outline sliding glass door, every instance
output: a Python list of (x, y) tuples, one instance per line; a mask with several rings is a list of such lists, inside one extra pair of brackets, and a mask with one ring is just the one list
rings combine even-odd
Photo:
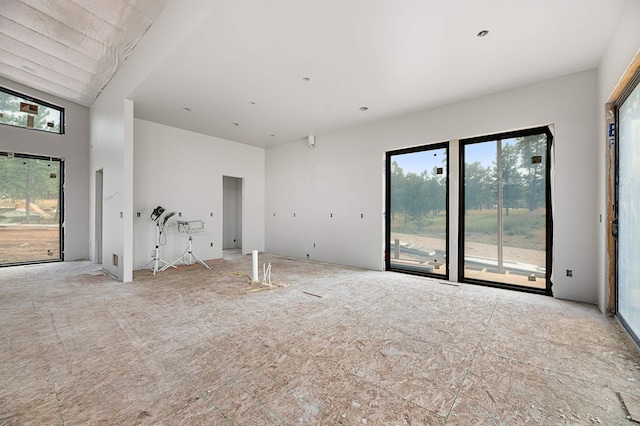
[(386, 269), (448, 278), (448, 214), (448, 143), (388, 152), (386, 159), (387, 199), (386, 230)]
[(617, 302), (617, 315), (622, 321), (637, 341), (640, 334), (640, 282), (638, 278), (640, 274), (640, 171), (638, 167), (640, 163), (640, 93), (640, 74), (629, 87), (634, 89), (624, 95), (617, 106), (617, 118), (618, 122), (617, 131), (618, 138), (617, 149), (617, 216), (618, 220), (616, 256)]
[(550, 293), (550, 246), (551, 232), (550, 211), (549, 166), (551, 134), (547, 127), (461, 141), (461, 196), (460, 221), (462, 241), (459, 246), (459, 270), (461, 281), (524, 289), (535, 292)]

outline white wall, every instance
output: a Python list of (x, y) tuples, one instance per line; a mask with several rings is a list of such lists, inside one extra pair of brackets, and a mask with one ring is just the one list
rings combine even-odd
[[(604, 107), (620, 79), (640, 48), (640, 26), (637, 21), (640, 16), (640, 2), (636, 0), (627, 0), (618, 23), (610, 39), (598, 69), (598, 95), (597, 104), (598, 144), (597, 151), (599, 160), (598, 167), (598, 203), (600, 212), (606, 219), (607, 205), (606, 170), (606, 157), (607, 141), (605, 125), (605, 111)], [(609, 293), (606, 244), (609, 230), (609, 225), (605, 219), (598, 228), (598, 305), (601, 311), (605, 311), (607, 306)]]
[(166, 245), (161, 249), (161, 257), (170, 262), (179, 257), (187, 246), (187, 235), (178, 233), (176, 220), (205, 220), (205, 231), (194, 235), (193, 250), (203, 260), (222, 258), (223, 212), (223, 176), (231, 176), (244, 179), (242, 239), (243, 254), (250, 253), (252, 249), (264, 251), (264, 194), (265, 153), (263, 149), (142, 120), (136, 119), (134, 131), (134, 212), (140, 212), (142, 217), (134, 219), (134, 246), (133, 259), (134, 269), (142, 269), (151, 259), (151, 251), (155, 245), (155, 222), (149, 219), (151, 212), (158, 204), (170, 211), (182, 212), (182, 218), (176, 216), (168, 221)]
[(89, 211), (89, 183), (87, 179), (89, 156), (89, 110), (85, 107), (24, 86), (8, 80), (0, 78), (0, 85), (13, 90), (65, 108), (65, 135), (59, 135), (38, 131), (8, 126), (0, 126), (0, 151), (35, 154), (65, 159), (65, 232), (64, 236), (65, 260), (69, 261), (83, 259), (87, 259), (89, 255), (89, 243), (87, 237), (89, 229), (88, 219)]
[[(309, 148), (304, 141), (268, 149), (266, 155), (266, 249), (271, 252), (326, 261), (379, 270), (383, 268), (384, 221), (383, 155), (385, 151), (406, 147), (542, 125), (553, 124), (555, 131), (555, 188), (554, 265), (557, 272), (553, 289), (556, 297), (596, 303), (597, 297), (597, 262), (598, 252), (596, 234), (598, 227), (597, 168), (599, 159), (597, 154), (596, 71), (591, 70), (560, 78), (360, 128), (316, 136), (316, 148)], [(573, 269), (573, 278), (564, 277), (565, 269)], [(457, 246), (450, 246), (451, 253), (455, 253)]]
[[(133, 150), (134, 104), (126, 98), (137, 86), (181, 41), (215, 5), (207, 0), (190, 0), (189, 7), (184, 7), (184, 3), (179, 0), (170, 0), (165, 8), (138, 44), (133, 52), (92, 105), (90, 112), (91, 132), (91, 147), (89, 176), (90, 200), (89, 236), (90, 242), (90, 258), (95, 261), (95, 171), (104, 169), (103, 234), (103, 269), (125, 282), (132, 281), (133, 261)], [(117, 254), (120, 260), (117, 266), (112, 264), (112, 254)]]

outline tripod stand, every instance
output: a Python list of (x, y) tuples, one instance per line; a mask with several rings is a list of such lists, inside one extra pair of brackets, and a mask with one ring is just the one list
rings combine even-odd
[(162, 206), (158, 206), (151, 215), (151, 219), (156, 222), (156, 242), (154, 252), (154, 259), (146, 265), (154, 264), (152, 269), (154, 277), (158, 271), (163, 271), (171, 266), (175, 268), (166, 261), (160, 258), (160, 253), (161, 239), (162, 234), (164, 231), (164, 227), (166, 223), (176, 212), (167, 213), (162, 221), (160, 219), (165, 210)]
[[(179, 232), (188, 234), (188, 246), (180, 257), (170, 264), (163, 267), (163, 270), (169, 267), (176, 267), (175, 265), (179, 263), (187, 265), (193, 265), (194, 261), (207, 269), (211, 269), (205, 262), (192, 251), (192, 233), (200, 232), (204, 230), (204, 221), (200, 220), (195, 221), (177, 221), (178, 225), (178, 230)], [(185, 260), (187, 254), (189, 258), (187, 263)]]

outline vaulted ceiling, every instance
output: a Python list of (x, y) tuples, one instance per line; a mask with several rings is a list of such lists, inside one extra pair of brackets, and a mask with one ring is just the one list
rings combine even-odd
[[(267, 147), (394, 117), (503, 90), (597, 67), (626, 0), (259, 0), (212, 0), (215, 5), (153, 72), (132, 92), (136, 117), (256, 146)], [(88, 106), (167, 2), (146, 0), (0, 0), (0, 76)], [(482, 29), (490, 32), (484, 37), (477, 36)]]
[(126, 58), (166, 4), (166, 0), (0, 0), (0, 75), (14, 81), (89, 107)]

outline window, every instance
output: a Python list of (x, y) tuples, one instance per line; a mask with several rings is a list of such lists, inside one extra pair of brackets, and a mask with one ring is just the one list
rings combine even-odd
[(64, 109), (60, 107), (17, 93), (0, 86), (0, 124), (2, 124), (60, 134), (64, 134)]
[(617, 239), (616, 256), (617, 303), (617, 314), (619, 318), (636, 341), (640, 341), (640, 285), (638, 278), (640, 271), (640, 172), (638, 168), (640, 157), (640, 73), (638, 73), (616, 103), (616, 116), (617, 122), (616, 135), (617, 139), (616, 148), (617, 163), (616, 174), (616, 198), (617, 230), (615, 234)]
[(395, 151), (387, 153), (386, 168), (387, 185), (386, 246), (386, 269), (448, 279), (448, 142), (432, 145)]
[(63, 260), (63, 236), (62, 227), (64, 222), (63, 199), (64, 161), (60, 159), (7, 152), (0, 152), (0, 266), (57, 261)]
[(461, 163), (460, 235), (462, 239), (459, 249), (459, 270), (461, 281), (551, 294), (551, 244), (552, 232), (550, 190), (550, 153), (552, 138), (550, 130), (545, 127), (470, 139), (461, 141)]

